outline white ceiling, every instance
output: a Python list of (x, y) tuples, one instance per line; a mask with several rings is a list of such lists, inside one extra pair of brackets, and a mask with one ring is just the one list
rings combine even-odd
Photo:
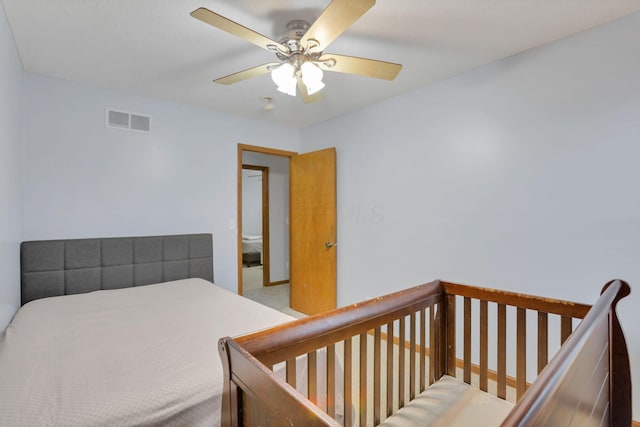
[[(206, 7), (277, 41), (289, 20), (302, 18), (312, 23), (331, 1), (324, 0), (2, 0), (26, 71), (162, 99), (204, 107), (216, 111), (294, 127), (308, 126), (534, 47), (539, 46), (640, 10), (640, 0), (381, 0), (330, 46), (326, 52), (371, 58), (404, 64), (404, 68), (393, 82), (357, 76), (326, 72), (322, 102), (304, 105), (299, 95), (294, 98), (278, 93), (268, 74), (229, 86), (213, 84), (212, 79), (275, 60), (273, 54), (191, 17), (188, 13), (199, 7)], [(273, 96), (276, 109), (264, 111), (263, 96)]]

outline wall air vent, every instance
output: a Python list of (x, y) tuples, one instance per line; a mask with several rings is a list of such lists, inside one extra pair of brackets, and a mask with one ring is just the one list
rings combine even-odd
[(146, 132), (150, 132), (151, 117), (146, 115), (116, 110), (107, 108), (106, 121), (106, 126), (110, 128), (114, 128), (132, 130)]

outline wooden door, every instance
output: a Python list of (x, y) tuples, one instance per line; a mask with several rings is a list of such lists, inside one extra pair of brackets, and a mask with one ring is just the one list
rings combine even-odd
[(336, 307), (336, 155), (335, 147), (314, 152), (298, 155), (291, 158), (290, 172), (291, 268), (291, 308), (306, 314), (315, 314)]

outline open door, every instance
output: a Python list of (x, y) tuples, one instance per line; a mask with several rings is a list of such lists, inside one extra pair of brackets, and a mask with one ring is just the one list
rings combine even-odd
[(336, 307), (336, 148), (331, 148), (291, 157), (290, 173), (291, 269), (291, 308), (306, 314), (316, 314)]

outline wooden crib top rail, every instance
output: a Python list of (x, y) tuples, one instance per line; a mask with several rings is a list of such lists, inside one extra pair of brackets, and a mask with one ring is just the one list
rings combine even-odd
[(443, 295), (443, 289), (440, 281), (434, 281), (422, 285), (340, 308), (265, 330), (235, 338), (233, 340), (268, 367), (289, 359), (293, 356), (304, 354), (366, 332), (400, 317), (441, 302)]
[(479, 287), (446, 282), (441, 282), (445, 292), (450, 295), (456, 295), (509, 306), (553, 314), (582, 319), (587, 313), (592, 305), (583, 304), (570, 301), (549, 298), (488, 288)]
[(293, 355), (303, 354), (373, 329), (403, 315), (408, 315), (426, 307), (431, 307), (441, 302), (447, 296), (460, 296), (525, 309), (560, 315), (566, 319), (575, 318), (582, 319), (590, 309), (589, 305), (562, 300), (492, 289), (435, 280), (431, 282), (359, 303), (354, 304), (265, 330), (234, 338), (237, 343), (268, 367), (286, 360)]

